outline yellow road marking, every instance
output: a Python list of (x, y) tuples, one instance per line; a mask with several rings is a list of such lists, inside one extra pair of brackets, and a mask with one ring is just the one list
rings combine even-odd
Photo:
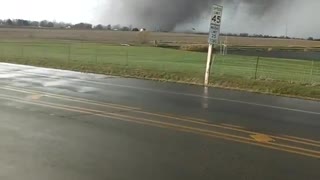
[(34, 94), (36, 95), (32, 95), (26, 98), (30, 98), (32, 100), (39, 100), (42, 96), (43, 98), (43, 96), (39, 94)]
[(252, 138), (258, 142), (264, 143), (268, 143), (274, 141), (276, 141), (267, 135), (263, 134), (254, 134), (256, 135), (251, 135)]
[(204, 119), (197, 118), (186, 116), (177, 115), (169, 114), (157, 114), (160, 115), (170, 117), (176, 117), (174, 118), (184, 119), (196, 121), (204, 122), (209, 123), (209, 121)]
[(236, 125), (229, 124), (221, 123), (221, 125), (234, 128), (243, 129), (244, 129), (244, 127)]
[[(310, 142), (312, 140), (302, 138), (299, 140), (300, 139), (292, 139), (283, 137), (279, 137), (271, 136), (269, 137), (274, 137), (274, 138), (290, 142), (298, 143), (302, 144), (316, 147), (320, 147), (320, 144), (318, 144)], [(305, 141), (308, 140), (308, 142)], [(300, 140), (303, 139), (305, 140)]]
[(126, 110), (138, 110), (141, 108), (138, 108), (126, 106), (110, 103), (103, 103), (95, 101), (79, 98), (55, 94), (40, 91), (32, 90), (24, 90), (13, 88), (4, 87), (0, 87), (0, 89), (10, 90), (13, 91), (25, 93), (30, 94), (38, 93), (44, 95), (48, 97), (57, 98), (55, 99), (69, 100), (75, 102), (81, 102), (93, 105), (96, 105), (101, 106), (114, 108)]
[(298, 140), (309, 141), (307, 142), (315, 143), (320, 145), (320, 141), (313, 140), (304, 138), (296, 137), (294, 136), (284, 135), (284, 137), (291, 138)]
[(59, 104), (46, 102), (38, 102), (36, 103), (50, 105), (54, 106), (58, 106), (64, 108), (80, 110), (80, 111), (93, 112), (97, 115), (101, 114), (106, 115), (116, 116), (138, 120), (146, 121), (148, 122), (160, 124), (164, 125), (168, 125), (177, 127), (181, 127), (187, 129), (204, 132), (205, 133), (213, 133), (221, 135), (228, 136), (235, 138), (238, 138), (251, 141), (252, 139), (246, 137), (234, 135), (207, 130), (197, 128), (187, 127), (189, 126), (178, 125), (170, 123), (163, 122), (155, 120), (151, 120), (149, 119), (136, 117), (124, 115), (116, 113), (111, 113), (98, 110), (91, 109), (85, 108)]
[[(171, 123), (167, 123), (149, 119), (136, 117), (118, 114), (119, 113), (105, 113), (107, 112), (97, 110), (79, 107), (64, 105), (55, 104), (55, 103), (41, 102), (41, 104), (46, 104), (53, 105), (57, 106), (57, 105), (61, 107), (73, 109), (77, 109), (82, 111), (95, 112), (95, 114), (99, 113), (100, 114), (115, 116), (127, 118), (154, 123), (182, 128), (191, 130), (198, 131), (204, 133), (212, 133), (218, 135), (226, 136), (229, 137), (243, 139), (241, 140), (253, 141), (253, 139), (248, 138), (241, 136), (218, 132), (210, 130), (207, 130), (196, 128), (180, 125), (173, 124)], [(294, 149), (303, 150), (301, 151), (306, 151), (314, 153), (320, 153), (320, 151), (316, 151), (303, 148), (274, 143), (271, 143), (269, 140), (268, 143), (273, 145), (276, 146), (289, 148)], [(270, 136), (266, 137), (268, 135), (262, 135), (260, 134), (256, 137), (260, 138), (261, 141), (256, 140), (261, 143), (263, 138), (267, 139)]]
[[(250, 131), (242, 129), (241, 130), (238, 126), (236, 127), (232, 125), (231, 126), (226, 124), (219, 125), (215, 124), (209, 124), (209, 123), (196, 120), (191, 120), (195, 118), (187, 118), (189, 119), (166, 115), (148, 112), (143, 111), (139, 109), (134, 109), (134, 107), (118, 105), (119, 104), (106, 103), (102, 103), (85, 99), (79, 98), (75, 98), (68, 96), (60, 95), (49, 93), (33, 90), (23, 90), (17, 89), (14, 87), (10, 88), (6, 87), (0, 87), (0, 89), (4, 89), (9, 90), (26, 93), (30, 94), (35, 93), (41, 93), (49, 97), (65, 100), (70, 100), (70, 101), (86, 103), (88, 104), (101, 106), (114, 108), (119, 109), (123, 109), (120, 107), (126, 107), (131, 109), (125, 109), (128, 110), (132, 110), (129, 112), (134, 112), (136, 113), (149, 115), (166, 118), (173, 119), (181, 121), (193, 123), (206, 126), (225, 129), (244, 133), (249, 134), (257, 134), (257, 132)], [(314, 140), (309, 140), (308, 142), (304, 141), (307, 140), (302, 138), (300, 139), (291, 139), (284, 137), (276, 136), (272, 135), (268, 135), (269, 137), (274, 139), (278, 139), (291, 142), (303, 144), (318, 147), (320, 147), (320, 145), (312, 142)], [(104, 111), (99, 111), (99, 113), (103, 112)]]
[[(239, 129), (239, 127), (232, 127), (219, 125), (202, 122), (186, 119), (179, 118), (175, 117), (161, 115), (153, 113), (141, 111), (141, 110), (139, 111), (134, 111), (132, 112), (137, 112), (141, 114), (153, 115), (156, 116), (169, 118), (186, 122), (189, 122), (193, 123), (207, 126), (212, 127), (220, 128), (224, 129), (231, 130), (244, 133), (251, 134), (256, 134), (257, 132), (250, 131), (242, 129)], [(313, 146), (318, 147), (320, 147), (318, 144), (310, 143), (311, 142), (306, 142), (299, 140), (290, 139), (282, 137), (271, 135), (267, 135), (270, 137), (276, 139), (278, 139), (292, 142), (297, 143)]]
[[(31, 102), (29, 102), (12, 97), (9, 96), (7, 97), (0, 96), (2, 98), (16, 101), (29, 104), (34, 104), (34, 105), (50, 107), (69, 111), (85, 113), (86, 114), (90, 114), (102, 117), (106, 117), (120, 120), (134, 122), (142, 124), (147, 124), (153, 126), (159, 126), (167, 128), (173, 128), (177, 130), (182, 131), (181, 130), (190, 132), (196, 134), (206, 134), (211, 136), (214, 137), (231, 140), (233, 141), (246, 143), (264, 147), (269, 147), (267, 148), (275, 149), (307, 156), (318, 158), (320, 158), (319, 151), (313, 151), (306, 149), (293, 147), (291, 146), (283, 146), (289, 148), (289, 149), (271, 146), (270, 145), (253, 143), (254, 142), (247, 141), (246, 142), (247, 138), (240, 137), (240, 139), (235, 139), (236, 135), (232, 135), (224, 136), (227, 135), (223, 133), (217, 134), (212, 134), (213, 132), (199, 129), (202, 130), (199, 132), (197, 128), (193, 128), (167, 123), (160, 123), (156, 121), (149, 120), (144, 122), (132, 120), (133, 117), (130, 117), (130, 119), (122, 119), (124, 118), (114, 116), (116, 114), (112, 114), (113, 116), (102, 114), (100, 114), (94, 113), (89, 111), (91, 110), (82, 110), (78, 109), (61, 107), (60, 105), (53, 105), (41, 103)], [(301, 150), (306, 152), (300, 152), (291, 149), (297, 149)], [(307, 152), (305, 151), (314, 153), (316, 154), (305, 153)], [(134, 119), (138, 119), (142, 120), (140, 118), (136, 118)], [(251, 140), (253, 139), (248, 139)]]
[[(104, 104), (101, 103), (85, 99), (79, 98), (75, 98), (67, 96), (48, 93), (40, 91), (32, 90), (22, 90), (14, 88), (2, 87), (0, 87), (2, 89), (4, 89), (19, 92), (31, 94), (32, 93), (41, 93), (49, 97), (65, 100), (68, 100), (76, 102), (81, 102), (93, 105), (102, 106), (107, 106), (113, 108), (124, 109), (122, 108), (117, 108), (120, 107), (124, 107), (129, 109), (127, 110), (132, 110), (132, 112), (140, 113), (143, 114), (150, 115), (167, 118), (184, 121), (187, 119), (185, 118), (175, 117), (173, 116), (161, 114), (154, 113), (142, 111), (141, 112), (140, 108), (136, 108), (128, 106), (119, 105), (117, 104), (113, 104), (109, 105), (109, 102), (107, 105), (103, 103)], [(196, 119), (198, 121), (207, 122), (209, 122), (208, 121), (201, 119)], [(190, 119), (195, 119), (196, 118), (192, 118), (188, 117), (190, 120), (188, 120), (194, 122), (196, 121)], [(115, 105), (115, 107), (112, 106)]]

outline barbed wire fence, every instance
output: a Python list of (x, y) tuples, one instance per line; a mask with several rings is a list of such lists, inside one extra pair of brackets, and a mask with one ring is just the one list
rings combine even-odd
[[(127, 45), (120, 46), (81, 42), (47, 42), (0, 42), (0, 60), (8, 62), (14, 61), (18, 61), (25, 64), (32, 64), (35, 60), (39, 63), (57, 63), (89, 65), (95, 65), (101, 67), (113, 67), (140, 70), (146, 70), (160, 73), (182, 73), (182, 75), (190, 74), (190, 77), (195, 76), (201, 79), (204, 74), (206, 54), (202, 53), (185, 51), (178, 51), (164, 48), (144, 47), (135, 47)], [(218, 55), (214, 63), (212, 72), (213, 77), (221, 76), (236, 77), (258, 80), (268, 80), (294, 82), (309, 84), (320, 84), (320, 60), (298, 60), (250, 56), (226, 55)]]

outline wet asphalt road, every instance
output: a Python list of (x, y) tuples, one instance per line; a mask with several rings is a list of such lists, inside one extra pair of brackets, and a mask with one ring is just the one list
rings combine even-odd
[(193, 86), (147, 81), (40, 68), (18, 65), (0, 64), (0, 179), (24, 179), (28, 180), (57, 179), (95, 180), (116, 179), (158, 180), (229, 179), (320, 179), (320, 102), (255, 94), (251, 93)]

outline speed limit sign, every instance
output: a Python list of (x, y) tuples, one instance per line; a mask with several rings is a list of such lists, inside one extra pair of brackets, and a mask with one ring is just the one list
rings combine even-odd
[(213, 50), (215, 44), (218, 44), (219, 37), (220, 31), (220, 27), (222, 19), (222, 15), (223, 7), (218, 5), (213, 5), (212, 16), (211, 15), (210, 26), (208, 42), (209, 43), (207, 61), (205, 75), (204, 85), (207, 86), (209, 85), (209, 77), (211, 73), (211, 67), (213, 60), (214, 62), (215, 56)]
[(222, 17), (223, 7), (218, 5), (213, 5), (212, 15), (210, 23), (209, 38), (208, 42), (210, 43), (208, 44), (214, 44), (218, 43), (219, 36), (220, 32), (220, 27), (222, 19)]

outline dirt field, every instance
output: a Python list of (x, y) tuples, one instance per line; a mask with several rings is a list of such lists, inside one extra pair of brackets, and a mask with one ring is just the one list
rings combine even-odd
[[(140, 42), (145, 41), (151, 44), (155, 39), (160, 43), (165, 43), (175, 45), (198, 44), (206, 44), (207, 40), (207, 35), (192, 34), (172, 33), (146, 32), (142, 35), (137, 32), (104, 31), (84, 30), (73, 30), (51, 29), (29, 29), (7, 28), (0, 28), (0, 40), (15, 40), (19, 41), (24, 40), (45, 39), (66, 40), (76, 40), (85, 41), (102, 42), (112, 44), (130, 43), (135, 44), (142, 43)], [(315, 47), (320, 47), (320, 42), (315, 41), (299, 40), (272, 39), (254, 38), (228, 37), (227, 41), (229, 46), (252, 46), (285, 47), (304, 47), (308, 48)], [(224, 41), (226, 37), (222, 37), (221, 40)]]

